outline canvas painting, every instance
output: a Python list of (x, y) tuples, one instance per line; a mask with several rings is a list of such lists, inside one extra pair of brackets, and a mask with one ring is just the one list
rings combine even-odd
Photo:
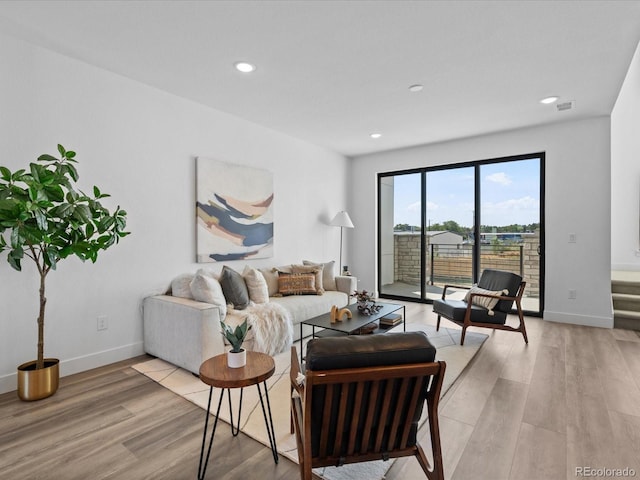
[(197, 262), (215, 262), (259, 258), (273, 257), (273, 233), (274, 229), (273, 212), (273, 174), (266, 170), (224, 162), (209, 158), (197, 157), (196, 162), (197, 190), (196, 195), (197, 235)]

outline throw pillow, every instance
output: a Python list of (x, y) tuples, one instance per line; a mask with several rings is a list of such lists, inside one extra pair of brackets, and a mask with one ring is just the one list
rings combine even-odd
[(317, 291), (315, 285), (315, 274), (299, 274), (279, 272), (278, 281), (279, 288), (276, 296), (303, 295), (316, 295)]
[(222, 270), (220, 278), (220, 284), (227, 302), (233, 305), (235, 309), (244, 310), (249, 304), (249, 294), (244, 279), (241, 274), (230, 268), (225, 265)]
[(171, 285), (171, 295), (175, 297), (185, 298), (189, 299), (193, 299), (192, 293), (190, 287), (191, 282), (194, 278), (194, 274), (189, 273), (185, 273), (178, 276), (172, 280)]
[(291, 265), (292, 273), (297, 274), (311, 274), (315, 275), (315, 284), (316, 292), (320, 295), (324, 293), (323, 284), (323, 268), (324, 267), (320, 266)]
[[(473, 304), (481, 306), (488, 309), (488, 315), (494, 315), (493, 309), (500, 299), (494, 298), (478, 296), (474, 296), (472, 300)], [(467, 293), (464, 298), (464, 301), (468, 303), (472, 293), (478, 293), (498, 296), (508, 294), (508, 290), (494, 291), (483, 289), (474, 285)]]
[(243, 272), (243, 276), (249, 293), (250, 300), (257, 304), (269, 303), (269, 291), (266, 280), (260, 271), (246, 266)]
[(227, 302), (223, 293), (222, 288), (219, 282), (211, 276), (199, 269), (190, 284), (190, 290), (195, 300), (215, 305), (219, 308), (221, 320), (225, 319), (227, 312)]
[(307, 261), (309, 260), (303, 260), (303, 265), (314, 266), (323, 266), (323, 271), (322, 286), (324, 290), (329, 291), (336, 291), (337, 289), (335, 277), (335, 261), (325, 262), (326, 263)]
[(263, 268), (259, 270), (263, 275), (267, 284), (269, 296), (275, 296), (278, 292), (278, 271), (291, 272), (290, 267), (284, 266), (283, 267), (273, 268)]

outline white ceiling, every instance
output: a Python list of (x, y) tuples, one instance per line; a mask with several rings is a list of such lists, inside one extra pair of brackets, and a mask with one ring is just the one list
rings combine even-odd
[[(350, 156), (540, 124), (610, 114), (640, 37), (640, 1), (183, 1), (5, 1), (0, 1), (0, 31), (270, 128)], [(537, 101), (547, 95), (558, 95), (561, 102), (575, 100), (575, 109), (563, 112)], [(238, 59), (253, 62), (259, 68), (251, 75), (237, 73), (232, 66)], [(408, 86), (419, 83), (424, 85), (422, 92), (409, 93)], [(378, 131), (384, 136), (374, 141), (368, 135)]]

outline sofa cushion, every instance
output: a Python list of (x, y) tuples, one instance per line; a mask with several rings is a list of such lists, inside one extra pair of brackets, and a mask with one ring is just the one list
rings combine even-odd
[(292, 273), (278, 272), (278, 292), (275, 296), (302, 295), (316, 295), (317, 292), (315, 284), (315, 274), (296, 274)]
[[(330, 312), (332, 306), (335, 305), (342, 307), (348, 304), (349, 298), (345, 293), (338, 291), (329, 291), (321, 296), (297, 296), (275, 297), (270, 298), (270, 302), (280, 304), (290, 313), (293, 323), (296, 325), (302, 321)], [(294, 334), (299, 335), (299, 330)]]
[(220, 278), (220, 284), (227, 302), (233, 305), (237, 309), (241, 310), (245, 308), (249, 305), (249, 293), (244, 279), (241, 274), (230, 268), (225, 265), (222, 270)]
[(326, 263), (318, 262), (314, 262), (306, 260), (303, 260), (303, 265), (314, 266), (323, 266), (322, 281), (322, 286), (325, 291), (336, 291), (337, 289), (335, 277), (335, 261), (325, 262)]
[(249, 293), (250, 300), (257, 304), (269, 303), (269, 292), (266, 280), (260, 271), (246, 266), (243, 272), (243, 276)]
[(316, 293), (320, 294), (324, 293), (323, 282), (323, 266), (318, 266), (296, 265), (295, 264), (291, 266), (293, 274), (313, 274), (315, 277), (315, 285)]
[(219, 307), (221, 320), (225, 319), (227, 312), (227, 302), (220, 284), (216, 279), (199, 269), (190, 284), (190, 290), (195, 300), (215, 305)]
[(190, 285), (195, 275), (191, 273), (186, 273), (177, 276), (172, 280), (171, 285), (171, 295), (176, 297), (192, 299), (194, 298), (191, 291)]

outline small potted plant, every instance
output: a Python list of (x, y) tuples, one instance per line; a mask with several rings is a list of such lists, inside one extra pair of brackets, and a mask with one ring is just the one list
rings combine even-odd
[(251, 327), (250, 325), (249, 327), (246, 318), (243, 323), (239, 325), (234, 329), (223, 321), (221, 321), (222, 332), (227, 341), (231, 344), (232, 348), (227, 353), (227, 362), (229, 367), (234, 368), (244, 367), (246, 364), (246, 350), (241, 347)]

